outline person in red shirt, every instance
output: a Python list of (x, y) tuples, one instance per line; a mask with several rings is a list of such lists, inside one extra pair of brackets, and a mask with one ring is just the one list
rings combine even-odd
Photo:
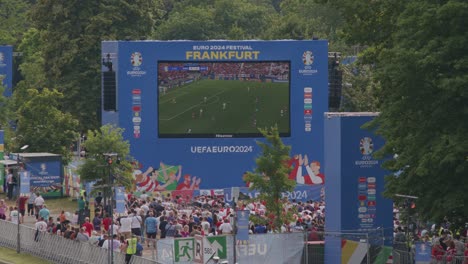
[(24, 217), (26, 209), (26, 204), (29, 198), (28, 196), (21, 196), (19, 199), (19, 210), (21, 217), (20, 223), (24, 223)]
[(85, 227), (86, 227), (86, 232), (88, 233), (89, 237), (91, 237), (91, 233), (94, 229), (93, 224), (92, 226), (92, 222), (91, 224), (90, 221), (89, 217), (86, 217), (85, 220), (85, 224), (84, 222), (82, 226)]
[(437, 239), (435, 245), (433, 245), (431, 252), (431, 258), (437, 261), (442, 261), (442, 258), (445, 253), (445, 251), (438, 240)]
[(110, 226), (112, 222), (112, 219), (107, 213), (106, 216), (103, 220), (103, 223), (102, 221), (104, 231), (107, 232), (109, 231), (109, 226)]

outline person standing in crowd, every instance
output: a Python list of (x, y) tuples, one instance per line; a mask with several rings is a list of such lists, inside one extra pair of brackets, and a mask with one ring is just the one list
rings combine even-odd
[(118, 221), (114, 221), (111, 227), (113, 229), (109, 231), (112, 231), (112, 234), (120, 234), (120, 226), (118, 225)]
[(39, 212), (42, 208), (45, 202), (43, 198), (40, 193), (36, 193), (36, 198), (34, 202), (36, 218), (37, 220), (39, 217)]
[(156, 244), (156, 241), (155, 241), (157, 233), (158, 221), (154, 216), (154, 215), (153, 211), (149, 211), (149, 215), (148, 216), (145, 220), (145, 224), (144, 225), (146, 229), (147, 238), (147, 247), (150, 247), (150, 242), (153, 241), (153, 245), (155, 248)]
[(88, 242), (93, 245), (97, 245), (99, 241), (99, 240), (101, 237), (97, 231), (93, 231), (92, 234), (93, 235), (89, 238)]
[(119, 230), (120, 234), (124, 236), (125, 239), (127, 239), (131, 237), (131, 227), (132, 221), (131, 216), (126, 216), (128, 217), (124, 217), (120, 218), (120, 225)]
[(6, 180), (7, 184), (7, 196), (8, 200), (12, 200), (13, 196), (14, 185), (15, 185), (14, 181), (14, 177), (11, 169), (8, 169), (7, 172)]
[(175, 220), (173, 220), (168, 222), (165, 229), (166, 233), (165, 232), (166, 237), (175, 237), (176, 235), (176, 224)]
[(0, 219), (2, 220), (6, 220), (6, 214), (8, 210), (7, 204), (5, 203), (4, 199), (1, 199), (0, 202)]
[(43, 233), (47, 232), (47, 224), (44, 220), (43, 218), (39, 218), (35, 224), (36, 231), (35, 234), (35, 240), (37, 243), (40, 239), (40, 237)]
[(100, 213), (96, 213), (95, 218), (94, 216), (93, 222), (94, 230), (100, 232), (101, 230), (102, 218), (100, 217)]
[(103, 199), (101, 191), (100, 193), (99, 191), (95, 199), (95, 205), (96, 207), (100, 207), (102, 203), (102, 199)]
[(162, 239), (166, 237), (166, 227), (168, 224), (168, 223), (165, 216), (161, 216), (160, 219), (159, 229), (160, 231), (160, 238)]
[(50, 213), (50, 211), (48, 210), (46, 205), (44, 203), (42, 206), (42, 209), (39, 210), (39, 217), (41, 217), (45, 219), (49, 219)]
[(18, 208), (20, 215), (20, 223), (24, 223), (24, 217), (26, 210), (26, 202), (28, 201), (28, 197), (26, 196), (20, 196), (19, 199), (18, 204), (19, 202), (19, 208)]
[(230, 223), (228, 218), (226, 218), (225, 220), (224, 218), (224, 223), (220, 225), (219, 229), (222, 233), (223, 234), (231, 234), (233, 230), (232, 225)]
[(189, 227), (188, 225), (184, 225), (183, 228), (183, 229), (180, 233), (182, 237), (188, 237), (190, 234)]
[[(109, 239), (109, 236), (107, 234), (103, 234), (102, 238), (99, 240), (98, 245), (98, 246), (103, 248), (104, 247), (104, 243), (108, 243), (109, 242), (105, 242)], [(108, 246), (107, 247), (108, 249)]]
[(94, 224), (90, 223), (90, 220), (88, 216), (87, 218), (86, 216), (85, 221), (82, 225), (84, 227), (86, 227), (86, 231), (88, 235), (89, 238), (91, 235), (91, 233), (94, 229), (93, 225)]
[(132, 209), (130, 214), (129, 217), (131, 217), (131, 228), (132, 234), (134, 234), (136, 236), (141, 236), (141, 231), (142, 217), (136, 213), (138, 212), (133, 209)]
[(210, 229), (210, 224), (205, 216), (204, 218), (203, 216), (201, 223), (202, 230), (204, 235), (207, 235), (209, 233)]
[(137, 240), (136, 236), (133, 236), (125, 241), (127, 246), (126, 251), (126, 255), (125, 260), (127, 264), (131, 262), (130, 261), (133, 255), (137, 253)]
[(59, 216), (59, 220), (60, 224), (64, 226), (66, 224), (67, 220), (67, 218), (64, 210), (62, 210), (60, 215)]
[(12, 223), (17, 224), (19, 224), (19, 213), (17, 207), (14, 207), (10, 206), (10, 212), (9, 219)]
[(85, 210), (86, 204), (84, 199), (83, 196), (80, 196), (78, 200), (78, 223), (81, 224), (83, 223), (83, 218)]
[(104, 232), (109, 232), (110, 229), (109, 229), (112, 223), (113, 222), (111, 217), (110, 217), (108, 213), (105, 213), (105, 216), (103, 220), (102, 221), (102, 228)]
[(88, 242), (89, 238), (87, 231), (87, 228), (85, 227), (81, 227), (80, 232), (77, 234), (76, 239), (77, 241), (84, 242)]
[(140, 198), (142, 201), (146, 201), (147, 197), (148, 199), (148, 194), (147, 196), (146, 191), (143, 191), (141, 195), (140, 194)]
[(35, 200), (37, 197), (35, 193), (33, 192), (31, 192), (28, 199), (28, 216), (33, 215), (35, 214), (34, 207)]
[(119, 252), (120, 248), (120, 244), (121, 244), (120, 240), (118, 240), (118, 235), (114, 233), (113, 238), (111, 241), (110, 237), (103, 243), (102, 248), (107, 249), (109, 249), (112, 243), (114, 253), (115, 252)]

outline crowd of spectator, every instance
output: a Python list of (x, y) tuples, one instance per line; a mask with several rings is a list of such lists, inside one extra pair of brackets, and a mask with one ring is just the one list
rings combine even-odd
[(430, 248), (431, 258), (431, 263), (436, 264), (468, 264), (468, 222), (463, 226), (465, 227), (452, 225), (446, 217), (440, 224), (415, 223), (411, 221), (409, 225), (403, 224), (405, 222), (401, 218), (399, 208), (394, 208), (394, 239), (393, 248), (400, 251), (409, 251), (412, 255), (416, 255), (416, 246), (419, 245)]
[(184, 63), (160, 63), (158, 67), (158, 79), (161, 86), (179, 86), (189, 79), (194, 79), (196, 75), (197, 78), (210, 76), (216, 79), (220, 78), (237, 79), (253, 79), (257, 80), (267, 78), (272, 78), (282, 80), (289, 80), (289, 64), (285, 63), (275, 62), (238, 63), (222, 62), (214, 62), (212, 63), (199, 63), (197, 66), (204, 69), (199, 71), (190, 71)]
[[(260, 201), (242, 200), (235, 204), (231, 204), (224, 201), (224, 196), (215, 196), (203, 195), (189, 199), (178, 195), (174, 196), (157, 193), (151, 196), (144, 192), (137, 195), (131, 192), (125, 195), (125, 206), (126, 210), (125, 214), (110, 213), (109, 205), (104, 205), (104, 201), (100, 193), (95, 199), (94, 217), (90, 216), (86, 197), (82, 196), (78, 199), (78, 210), (73, 214), (63, 211), (58, 216), (52, 217), (43, 198), (40, 194), (32, 194), (28, 197), (23, 197), (24, 205), (28, 204), (28, 209), (22, 213), (36, 218), (35, 228), (38, 241), (41, 233), (47, 233), (60, 236), (74, 241), (90, 243), (100, 247), (124, 253), (130, 259), (133, 254), (141, 255), (144, 247), (154, 247), (157, 239), (162, 239), (182, 237), (229, 235), (235, 232), (233, 224), (236, 210), (250, 210), (249, 233), (257, 235), (276, 232), (273, 227), (273, 221), (264, 204)], [(281, 226), (281, 232), (302, 232), (309, 231), (309, 240), (320, 240), (324, 238), (320, 235), (324, 228), (325, 206), (323, 201), (297, 202), (286, 198), (282, 201), (284, 212), (293, 209), (294, 214), (291, 221)], [(19, 221), (18, 209), (13, 207), (7, 209), (3, 199), (0, 203), (0, 216), (15, 223)]]

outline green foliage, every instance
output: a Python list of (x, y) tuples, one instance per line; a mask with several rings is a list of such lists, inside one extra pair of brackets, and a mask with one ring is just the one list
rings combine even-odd
[(340, 110), (347, 112), (378, 112), (381, 100), (378, 96), (380, 89), (380, 84), (375, 76), (374, 70), (371, 66), (358, 63), (353, 63), (353, 64), (339, 66), (343, 71), (343, 96), (344, 98), (342, 106)]
[(60, 105), (63, 95), (55, 89), (50, 90), (46, 88), (41, 90), (35, 89), (27, 89), (28, 100), (22, 102), (17, 111), (17, 123), (16, 127), (15, 140), (11, 140), (10, 150), (15, 151), (21, 146), (25, 145), (29, 145), (28, 152), (49, 152), (62, 155), (65, 164), (69, 162), (72, 154), (70, 148), (78, 136), (76, 130), (78, 126), (78, 121), (73, 118), (70, 114), (61, 112), (58, 107)]
[[(100, 128), (100, 130), (88, 131), (87, 135), (87, 139), (83, 146), (87, 149), (85, 162), (79, 167), (78, 172), (83, 180), (87, 181), (100, 180), (100, 184), (109, 184), (109, 175), (113, 175), (115, 180), (115, 184), (130, 187), (132, 184), (132, 170), (131, 157), (129, 157), (130, 149), (129, 142), (123, 139), (123, 129), (109, 125), (105, 125)], [(108, 165), (106, 153), (114, 153), (112, 164)]]
[(258, 190), (260, 193), (259, 200), (265, 201), (265, 205), (267, 212), (274, 215), (274, 225), (273, 229), (280, 231), (283, 224), (289, 222), (291, 215), (284, 211), (283, 205), (281, 202), (283, 192), (292, 191), (296, 185), (295, 181), (288, 179), (289, 168), (286, 164), (290, 157), (290, 146), (285, 145), (279, 136), (278, 127), (273, 127), (269, 129), (260, 129), (267, 142), (259, 141), (257, 143), (262, 150), (261, 154), (256, 160), (257, 166), (253, 172), (247, 172), (244, 180), (253, 183), (252, 189)]
[(35, 27), (40, 31), (40, 37), (41, 65), (47, 81), (46, 86), (57, 87), (65, 95), (61, 107), (64, 111), (72, 113), (80, 122), (80, 130), (84, 131), (98, 127), (99, 122), (97, 113), (100, 109), (100, 65), (101, 61), (100, 48), (102, 40), (123, 39), (129, 38), (136, 39), (150, 36), (162, 12), (159, 8), (159, 1), (153, 0), (138, 0), (131, 3), (122, 0), (116, 1), (69, 1), (59, 2), (51, 0), (44, 0), (35, 4), (31, 10), (30, 15)]
[(158, 39), (168, 40), (171, 39), (180, 39), (203, 40), (207, 40), (216, 37), (214, 33), (216, 25), (213, 20), (213, 15), (211, 10), (193, 6), (182, 7), (182, 10), (173, 10), (173, 11), (167, 21), (163, 22), (160, 26), (155, 36)]
[[(0, 123), (1, 129), (2, 129), (8, 128), (8, 121), (10, 121), (13, 115), (11, 111), (11, 103), (6, 97), (2, 96), (0, 96)], [(4, 86), (0, 86), (0, 94), (3, 94), (4, 90), (5, 92), (5, 88)]]
[(28, 26), (28, 23), (26, 17), (26, 12), (31, 6), (28, 1), (20, 0), (0, 0), (0, 45), (7, 44), (11, 45), (15, 45), (20, 42), (23, 34)]
[(468, 182), (468, 162), (467, 157), (468, 141), (466, 137), (468, 133), (468, 89), (468, 34), (464, 23), (468, 14), (468, 2), (455, 0), (437, 1), (414, 0), (410, 1), (370, 1), (369, 6), (363, 6), (353, 1), (341, 1), (353, 6), (348, 12), (363, 7), (361, 11), (353, 15), (354, 25), (348, 24), (349, 39), (372, 45), (364, 58), (369, 62), (374, 60), (376, 68), (375, 77), (379, 82), (381, 87), (377, 94), (381, 101), (381, 114), (372, 124), (386, 140), (386, 146), (376, 154), (382, 156), (397, 153), (399, 157), (385, 163), (385, 167), (393, 172), (403, 170), (399, 176), (387, 176), (387, 195), (391, 197), (395, 192), (418, 196), (417, 209), (422, 217), (427, 219), (440, 220), (445, 216), (468, 217), (468, 201), (464, 187)]
[(272, 6), (263, 4), (255, 4), (248, 1), (234, 0), (216, 0), (218, 1), (199, 2), (183, 2), (175, 4), (168, 15), (168, 19), (162, 22), (155, 35), (155, 39), (162, 39), (166, 40), (175, 39), (205, 40), (214, 39), (248, 39), (259, 38), (268, 27), (271, 21), (272, 16), (275, 12)]
[(338, 9), (327, 3), (317, 3), (311, 0), (286, 0), (280, 2), (280, 8), (279, 17), (274, 20), (268, 30), (267, 35), (269, 39), (311, 39), (315, 37), (329, 40), (330, 44), (330, 50), (336, 50), (336, 48), (342, 46), (340, 36), (341, 30), (344, 26), (344, 21)]

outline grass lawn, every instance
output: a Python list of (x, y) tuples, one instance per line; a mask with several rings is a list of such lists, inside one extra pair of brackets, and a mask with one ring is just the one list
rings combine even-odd
[(257, 126), (263, 128), (278, 125), (280, 133), (289, 134), (289, 83), (263, 83), (232, 80), (201, 80), (181, 87), (169, 90), (166, 94), (160, 94), (159, 101), (159, 136), (183, 135), (188, 136), (220, 134), (258, 134)]
[[(61, 212), (63, 209), (65, 212), (69, 212), (72, 214), (77, 210), (78, 206), (76, 201), (71, 201), (73, 200), (69, 197), (66, 197), (62, 198), (45, 198), (45, 203), (51, 213), (51, 216), (58, 216)], [(0, 194), (0, 199), (4, 199), (8, 206), (15, 206), (15, 200), (10, 201), (6, 199), (6, 195), (4, 194)]]
[(4, 248), (0, 247), (0, 262), (4, 261), (6, 263), (12, 263), (19, 264), (28, 263), (41, 264), (45, 264), (52, 263), (47, 261), (40, 258), (34, 257), (28, 254), (22, 254), (24, 253), (18, 254), (17, 255), (16, 250), (12, 250), (7, 248)]

